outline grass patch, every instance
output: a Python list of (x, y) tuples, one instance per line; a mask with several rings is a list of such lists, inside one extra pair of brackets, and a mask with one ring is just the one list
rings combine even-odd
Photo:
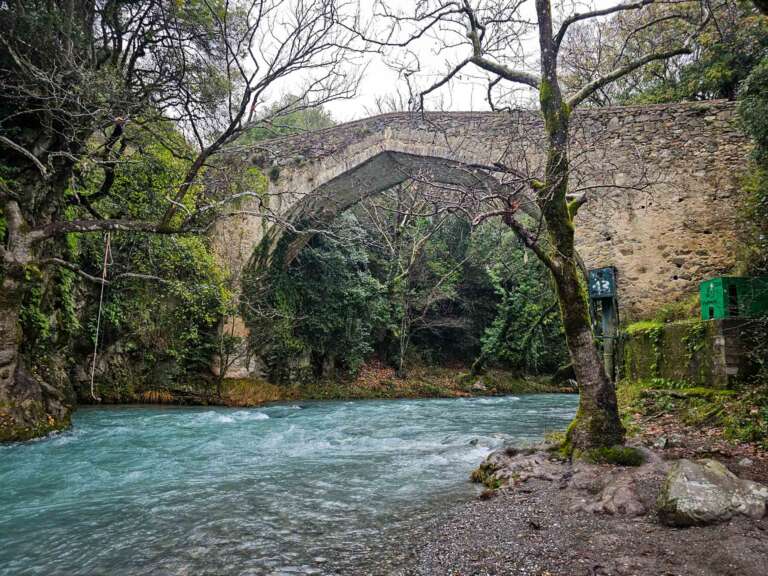
[(623, 422), (630, 435), (638, 431), (636, 416), (651, 418), (668, 414), (675, 415), (682, 424), (703, 428), (721, 428), (726, 439), (742, 442), (755, 442), (768, 449), (768, 383), (741, 386), (734, 389), (723, 389), (687, 386), (683, 384), (657, 379), (635, 382), (622, 381), (616, 389)]
[(160, 390), (153, 389), (149, 390), (145, 390), (139, 394), (139, 401), (143, 403), (158, 404), (169, 404), (173, 402), (174, 398), (173, 394), (166, 390)]
[(668, 303), (664, 305), (658, 310), (654, 316), (654, 320), (664, 323), (676, 322), (696, 318), (699, 314), (700, 304), (699, 293), (697, 292), (679, 301)]
[(643, 332), (647, 332), (660, 329), (663, 327), (663, 323), (658, 321), (652, 320), (642, 320), (631, 324), (626, 327), (625, 331), (628, 335), (632, 335), (637, 334)]
[(556, 431), (552, 431), (545, 433), (544, 437), (544, 441), (547, 446), (553, 448), (557, 449), (563, 445), (567, 441), (566, 435), (566, 431), (562, 430), (558, 430)]
[(264, 403), (286, 399), (286, 391), (280, 387), (269, 383), (265, 381), (253, 378), (255, 379), (232, 379), (224, 381), (222, 387), (222, 397), (224, 405), (240, 407), (252, 406)]

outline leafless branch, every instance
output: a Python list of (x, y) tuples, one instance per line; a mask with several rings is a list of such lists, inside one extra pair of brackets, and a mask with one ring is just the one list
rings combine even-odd
[(109, 285), (113, 284), (123, 279), (134, 279), (152, 281), (170, 285), (171, 281), (158, 276), (146, 274), (125, 272), (115, 275), (111, 279), (107, 279), (92, 275), (83, 270), (80, 266), (57, 257), (45, 258), (40, 260), (40, 264), (44, 266), (51, 265), (59, 266), (68, 269), (87, 281), (98, 284)]

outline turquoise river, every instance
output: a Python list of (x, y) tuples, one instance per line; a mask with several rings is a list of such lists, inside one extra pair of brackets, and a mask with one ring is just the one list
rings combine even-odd
[(478, 494), (467, 477), (487, 453), (503, 444), (539, 441), (545, 432), (564, 428), (575, 412), (577, 397), (559, 394), (483, 398), (278, 404), (252, 409), (152, 407), (138, 406), (78, 409), (70, 431), (38, 441), (0, 446), (0, 576), (44, 575), (49, 576), (228, 576), (282, 574), (358, 574), (383, 572), (408, 550), (409, 534), (431, 516)]

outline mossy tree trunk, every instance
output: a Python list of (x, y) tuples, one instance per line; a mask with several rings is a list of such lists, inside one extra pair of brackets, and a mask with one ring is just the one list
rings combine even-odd
[(20, 316), (20, 310), (23, 294), (22, 287), (23, 278), (18, 278), (18, 271), (6, 266), (0, 289), (0, 426), (8, 426), (15, 425), (17, 419), (12, 413), (16, 398), (15, 387), (16, 374), (19, 363), (19, 351), (21, 339)]
[(0, 291), (0, 419), (8, 426), (11, 420), (16, 420), (12, 413), (17, 400), (15, 391), (21, 341), (22, 337), (20, 322), (20, 313), (27, 282), (25, 278), (26, 268), (32, 259), (32, 247), (25, 233), (27, 228), (16, 201), (9, 201), (3, 206), (7, 229), (7, 242), (2, 247), (2, 283)]
[(36, 378), (26, 371), (21, 353), (22, 329), (20, 322), (22, 303), (30, 284), (28, 277), (36, 260), (37, 233), (31, 230), (24, 219), (16, 201), (6, 201), (3, 207), (7, 228), (7, 238), (5, 244), (0, 246), (2, 265), (0, 289), (0, 440), (24, 440), (67, 425), (69, 417), (69, 407), (64, 404), (64, 396), (60, 391)]
[(550, 0), (536, 0), (538, 18), (541, 59), (540, 104), (545, 123), (547, 159), (544, 181), (537, 184), (539, 203), (547, 227), (548, 247), (538, 247), (540, 256), (551, 271), (559, 302), (567, 344), (579, 386), (580, 398), (578, 413), (568, 431), (568, 442), (575, 449), (580, 450), (623, 443), (624, 431), (619, 418), (614, 385), (606, 376), (591, 325), (588, 299), (581, 277), (575, 243), (574, 217), (576, 205), (567, 203), (570, 170), (568, 147), (571, 109), (564, 100), (560, 89), (557, 72), (557, 52), (553, 38)]

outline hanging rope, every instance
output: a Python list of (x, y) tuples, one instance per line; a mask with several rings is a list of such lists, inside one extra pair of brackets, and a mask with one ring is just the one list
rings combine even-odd
[(94, 384), (100, 327), (100, 321), (102, 313), (103, 299), (106, 282), (108, 264), (111, 259), (110, 237), (110, 233), (106, 231), (105, 239), (104, 257), (102, 271), (102, 280), (100, 292), (99, 305), (97, 319), (96, 332), (94, 342), (94, 350), (93, 354), (90, 378), (90, 395), (95, 402), (100, 402), (102, 398), (95, 396)]

